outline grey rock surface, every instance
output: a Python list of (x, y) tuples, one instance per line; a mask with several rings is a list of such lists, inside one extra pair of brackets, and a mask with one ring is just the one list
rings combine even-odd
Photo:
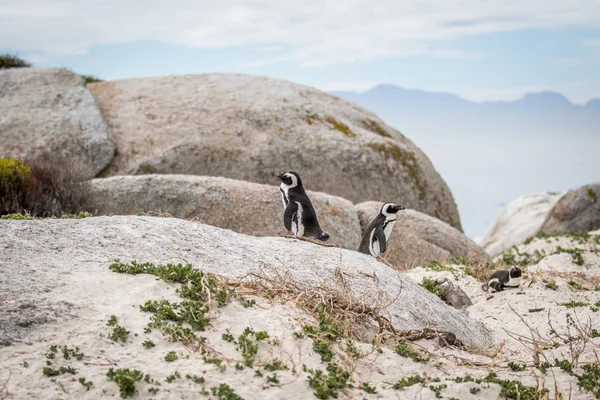
[(491, 226), (487, 229), (480, 243), (481, 246), (493, 257), (502, 252), (509, 249), (514, 245), (521, 244), (528, 238), (537, 234), (548, 215), (549, 212), (564, 193), (556, 192), (542, 192), (519, 197), (507, 204), (500, 212), (498, 216)]
[(600, 183), (593, 183), (569, 191), (560, 198), (549, 212), (546, 219), (541, 227), (540, 231), (549, 234), (571, 232), (581, 233), (595, 230), (600, 228)]
[[(167, 213), (179, 218), (188, 219), (254, 236), (279, 236), (292, 235), (283, 226), (283, 209), (279, 186), (253, 183), (218, 177), (210, 177), (186, 175), (154, 175), (118, 176), (90, 181), (91, 202), (87, 209), (95, 215), (112, 214), (125, 215), (140, 212), (157, 212)], [(361, 229), (357, 214), (352, 203), (345, 199), (323, 193), (308, 191), (321, 226), (331, 237), (327, 244), (335, 243), (345, 248), (356, 250), (360, 241)], [(277, 184), (278, 179), (274, 178), (272, 183)]]
[(459, 285), (454, 283), (447, 278), (441, 278), (436, 280), (440, 288), (444, 289), (444, 296), (447, 303), (455, 308), (459, 309), (463, 309), (468, 307), (473, 304), (469, 297)]
[[(397, 213), (397, 220), (394, 226), (388, 245), (388, 249), (382, 257), (392, 264), (396, 269), (403, 270), (428, 263), (435, 260), (445, 263), (450, 263), (454, 260), (463, 259), (471, 263), (491, 263), (491, 258), (480, 246), (461, 232), (440, 220), (414, 210), (408, 209)], [(371, 201), (358, 204), (356, 206), (362, 228), (365, 229), (372, 220), (379, 212), (383, 203)]]
[[(261, 270), (266, 274), (287, 273), (294, 281), (311, 287), (326, 284), (337, 284), (336, 275), (342, 273), (347, 290), (365, 302), (382, 297), (393, 299), (383, 311), (396, 329), (408, 329), (435, 328), (454, 333), (458, 339), (469, 345), (487, 348), (493, 344), (485, 326), (446, 304), (437, 297), (417, 285), (408, 277), (363, 254), (339, 248), (324, 247), (312, 243), (282, 238), (262, 238), (244, 235), (203, 224), (172, 218), (124, 216), (79, 219), (15, 220), (0, 220), (0, 291), (4, 303), (9, 302), (13, 304), (35, 301), (42, 307), (58, 304), (67, 292), (81, 304), (103, 301), (97, 287), (107, 280), (114, 293), (122, 289), (117, 278), (130, 283), (128, 278), (116, 276), (107, 268), (115, 258), (125, 261), (137, 260), (157, 263), (188, 262), (197, 268), (229, 278), (244, 278), (249, 273)], [(0, 310), (0, 320), (10, 326), (16, 315), (8, 314), (4, 305)], [(12, 336), (27, 337), (27, 327), (19, 327)], [(66, 316), (59, 314), (53, 320), (63, 323)]]
[(0, 70), (0, 157), (9, 157), (23, 159), (35, 158), (43, 154), (59, 154), (71, 160), (79, 168), (83, 168), (82, 174), (84, 178), (91, 178), (99, 173), (111, 162), (115, 149), (115, 142), (94, 98), (86, 88), (84, 78), (65, 69), (17, 68), (13, 69)]
[(405, 136), (362, 107), (313, 88), (281, 80), (258, 76), (226, 74), (205, 74), (133, 79), (89, 84), (88, 88), (96, 98), (117, 142), (118, 154), (102, 176), (156, 173), (219, 176), (259, 183), (271, 183), (273, 172), (296, 171), (307, 182), (306, 189), (328, 193), (345, 198), (355, 203), (370, 200), (401, 201), (404, 205), (440, 219), (461, 230), (460, 218), (451, 192), (426, 155)]

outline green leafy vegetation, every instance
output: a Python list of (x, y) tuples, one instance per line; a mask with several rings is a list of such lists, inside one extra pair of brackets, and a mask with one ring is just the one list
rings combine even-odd
[(154, 347), (156, 347), (155, 346), (154, 342), (150, 340), (147, 340), (142, 343), (142, 346), (147, 349)]
[(281, 360), (275, 359), (274, 358), (271, 362), (264, 365), (263, 368), (269, 371), (285, 370), (289, 369), (286, 365), (281, 362)]
[(2, 53), (4, 54), (0, 54), (0, 69), (21, 68), (25, 68), (33, 66), (28, 62), (14, 54), (6, 53)]
[(72, 374), (76, 374), (77, 370), (71, 367), (66, 367), (62, 366), (57, 369), (55, 369), (51, 367), (44, 367), (43, 369), (43, 373), (44, 375), (49, 377), (67, 373)]
[(546, 288), (556, 291), (558, 288), (558, 287), (554, 281), (549, 281), (551, 282), (547, 282), (545, 285)]
[(86, 388), (86, 391), (89, 391), (93, 386), (93, 382), (89, 381), (86, 381), (86, 379), (82, 377), (81, 376), (78, 380), (79, 383)]
[(205, 383), (205, 379), (204, 377), (200, 377), (196, 375), (192, 375), (188, 374), (186, 375), (186, 379), (192, 380), (194, 382), (198, 384), (203, 384)]
[(565, 359), (561, 360), (555, 358), (555, 364), (563, 371), (571, 375), (573, 372), (573, 367), (572, 363)]
[(243, 398), (236, 394), (234, 390), (226, 384), (221, 384), (217, 387), (212, 387), (211, 389), (212, 395), (217, 397), (220, 400), (243, 400)]
[(132, 396), (136, 393), (135, 383), (143, 378), (144, 374), (140, 370), (120, 369), (115, 370), (111, 367), (106, 374), (109, 381), (113, 381), (118, 385), (121, 397), (126, 398)]
[(247, 327), (242, 334), (238, 338), (238, 349), (242, 354), (244, 361), (245, 366), (252, 367), (257, 353), (259, 348), (259, 342), (270, 337), (266, 331), (262, 331), (256, 332), (251, 328)]
[(484, 381), (490, 383), (495, 383), (501, 386), (500, 397), (503, 397), (507, 399), (532, 400), (538, 400), (544, 398), (549, 393), (549, 389), (530, 386), (524, 386), (521, 382), (514, 380), (507, 380), (499, 379), (495, 373), (490, 372)]
[(428, 358), (423, 357), (420, 353), (411, 348), (406, 341), (401, 341), (396, 345), (394, 349), (396, 353), (403, 357), (411, 358), (415, 362), (427, 362)]
[(600, 399), (600, 363), (591, 363), (583, 366), (582, 368), (584, 372), (582, 375), (577, 376), (578, 380), (578, 386), (583, 389), (587, 391), (592, 393), (598, 399)]
[(441, 288), (438, 283), (434, 280), (430, 278), (424, 277), (422, 281), (419, 285), (427, 290), (437, 296), (444, 301), (446, 300), (444, 288)]
[(561, 305), (566, 307), (567, 308), (573, 308), (580, 307), (584, 307), (589, 305), (589, 303), (576, 301), (572, 301), (565, 303), (561, 303)]
[(338, 398), (338, 391), (348, 386), (348, 382), (350, 379), (350, 373), (337, 364), (329, 363), (326, 368), (327, 372), (327, 376), (322, 370), (305, 369), (306, 372), (310, 374), (308, 380), (309, 385), (314, 391), (314, 395), (319, 399)]
[(333, 352), (330, 343), (326, 341), (323, 341), (319, 339), (315, 339), (313, 342), (313, 350), (320, 355), (322, 363), (323, 362), (328, 362), (332, 360), (333, 356)]
[(167, 353), (164, 358), (166, 360), (164, 361), (171, 362), (175, 361), (179, 358), (178, 356), (174, 351), (171, 351)]
[(362, 386), (361, 387), (362, 390), (368, 393), (373, 394), (377, 393), (377, 391), (375, 387), (371, 386), (368, 382), (364, 382)]
[(508, 366), (511, 370), (516, 372), (523, 371), (527, 368), (526, 367), (524, 364), (516, 363), (511, 361), (511, 362), (508, 363)]
[(182, 378), (178, 371), (175, 371), (174, 373), (167, 376), (165, 380), (168, 383), (172, 383), (174, 380)]
[(108, 336), (109, 339), (116, 342), (125, 342), (127, 339), (130, 332), (118, 324), (116, 316), (112, 315), (106, 325), (113, 327), (113, 330)]
[(393, 388), (397, 390), (412, 386), (416, 384), (421, 384), (426, 382), (426, 378), (417, 374), (415, 375), (410, 376), (407, 378), (403, 378), (394, 384)]
[(434, 392), (436, 398), (442, 398), (441, 391), (448, 387), (447, 386), (446, 384), (442, 384), (440, 385), (431, 385), (430, 384), (429, 389)]

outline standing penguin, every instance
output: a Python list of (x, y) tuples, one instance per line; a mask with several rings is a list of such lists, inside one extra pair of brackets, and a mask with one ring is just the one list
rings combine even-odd
[(296, 172), (291, 171), (275, 175), (282, 181), (280, 187), (284, 211), (284, 225), (287, 230), (292, 232), (295, 236), (312, 238), (324, 241), (329, 240), (329, 234), (323, 231), (320, 227), (315, 210), (303, 187), (302, 182), (299, 176)]
[(376, 257), (381, 253), (385, 252), (387, 248), (387, 243), (391, 234), (393, 226), (396, 220), (396, 212), (406, 209), (403, 206), (399, 206), (393, 203), (385, 203), (382, 207), (379, 214), (374, 218), (365, 231), (360, 245), (358, 251)]

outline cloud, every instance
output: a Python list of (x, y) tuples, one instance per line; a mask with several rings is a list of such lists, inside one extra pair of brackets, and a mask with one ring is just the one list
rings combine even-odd
[(436, 54), (440, 57), (476, 56), (443, 47), (451, 40), (462, 36), (521, 29), (579, 27), (600, 28), (600, 15), (597, 11), (597, 0), (582, 0), (575, 2), (560, 0), (456, 0), (443, 2), (432, 0), (410, 1), (382, 0), (375, 2), (360, 0), (305, 0), (301, 3), (282, 0), (233, 0), (217, 2), (202, 0), (173, 0), (169, 1), (147, 0), (107, 0), (103, 1), (81, 0), (23, 0), (19, 2), (0, 0), (0, 47), (22, 51), (38, 51), (51, 54), (75, 54), (86, 52), (92, 45), (125, 43), (143, 40), (151, 40), (200, 48), (221, 48), (229, 46), (281, 46), (281, 52), (271, 59), (278, 61), (292, 60), (306, 66), (317, 66), (326, 64), (370, 61), (384, 57), (421, 54)]

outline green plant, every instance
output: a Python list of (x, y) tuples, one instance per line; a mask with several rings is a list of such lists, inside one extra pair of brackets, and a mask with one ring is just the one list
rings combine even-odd
[(4, 53), (0, 55), (0, 69), (18, 68), (22, 68), (31, 67), (32, 65), (28, 62), (14, 54)]
[[(247, 327), (242, 334), (238, 338), (238, 349), (242, 354), (246, 366), (252, 367), (254, 361), (259, 347), (259, 342), (269, 337), (268, 333), (264, 331), (255, 332), (251, 327)], [(252, 338), (253, 335), (254, 341)]]
[(536, 366), (536, 368), (540, 370), (542, 373), (546, 374), (549, 368), (550, 368), (550, 365), (547, 361)]
[(342, 329), (335, 320), (332, 315), (327, 312), (325, 304), (320, 303), (313, 311), (316, 313), (318, 324), (317, 328), (311, 325), (304, 325), (303, 330), (306, 335), (312, 338), (320, 337), (333, 340), (338, 339), (342, 334)]
[(545, 287), (549, 289), (557, 291), (558, 287), (554, 281), (552, 281), (547, 283), (546, 283)]
[(569, 374), (572, 374), (573, 370), (573, 365), (567, 360), (566, 359), (560, 360), (556, 358), (555, 359), (555, 364), (563, 371)]
[(573, 301), (572, 301), (565, 303), (560, 303), (567, 308), (584, 307), (589, 305), (589, 303), (583, 302)]
[(431, 385), (430, 384), (429, 389), (435, 393), (435, 397), (438, 398), (442, 398), (441, 393), (442, 390), (448, 387), (447, 386), (446, 384), (441, 384), (441, 385), (434, 386), (436, 385)]
[(411, 358), (415, 362), (427, 362), (429, 358), (425, 358), (420, 354), (416, 351), (412, 349), (406, 341), (400, 341), (395, 347), (394, 349), (396, 353), (403, 357)]
[(397, 390), (399, 389), (403, 389), (419, 383), (424, 383), (426, 382), (426, 378), (422, 377), (421, 376), (417, 374), (418, 375), (414, 375), (407, 377), (409, 378), (403, 378), (394, 384), (393, 388)]
[(272, 376), (268, 376), (267, 379), (267, 383), (278, 384), (279, 382), (279, 380), (275, 372)]
[(234, 390), (226, 384), (221, 384), (217, 387), (212, 387), (211, 390), (212, 394), (220, 400), (243, 400), (243, 398), (236, 394)]
[(323, 362), (327, 362), (332, 360), (333, 356), (333, 352), (330, 343), (326, 341), (323, 341), (319, 339), (315, 339), (313, 342), (313, 350), (321, 356), (321, 361)]
[(372, 386), (367, 382), (364, 382), (362, 386), (361, 387), (362, 390), (368, 393), (373, 394), (377, 393), (376, 388)]
[(142, 343), (142, 346), (147, 349), (154, 347), (155, 347), (155, 345), (152, 340), (147, 340)]
[(481, 390), (481, 388), (477, 387), (470, 387), (470, 389), (469, 389), (471, 394), (476, 394), (480, 392)]
[(290, 369), (288, 367), (279, 360), (277, 359), (273, 359), (270, 363), (263, 365), (264, 369), (271, 371), (284, 370)]
[(229, 331), (229, 329), (227, 329), (227, 333), (222, 334), (222, 339), (228, 342), (234, 342), (234, 337)]
[(508, 367), (513, 371), (518, 372), (520, 371), (524, 371), (526, 368), (525, 364), (521, 364), (517, 363), (511, 361), (511, 362), (508, 363)]
[(63, 355), (63, 359), (68, 360), (72, 357), (78, 360), (83, 360), (81, 359), (85, 356), (84, 355), (83, 353), (79, 351), (79, 347), (71, 348), (70, 349), (67, 345), (61, 347), (61, 348)]
[(425, 277), (419, 285), (420, 286), (421, 286), (441, 299), (445, 301), (446, 300), (444, 288), (441, 288), (437, 282), (435, 280)]
[(178, 355), (173, 351), (169, 351), (164, 357), (165, 361), (170, 362), (176, 361), (178, 359)]
[(78, 380), (79, 383), (86, 388), (86, 391), (89, 391), (93, 385), (93, 382), (89, 381), (86, 381), (86, 379), (82, 377), (81, 376)]
[(596, 312), (600, 310), (600, 300), (598, 300), (594, 303), (595, 304), (590, 306), (591, 311)]
[(485, 382), (491, 383), (495, 383), (501, 386), (500, 397), (503, 397), (507, 399), (532, 400), (536, 400), (543, 399), (549, 391), (545, 388), (541, 388), (532, 386), (524, 386), (521, 382), (514, 380), (500, 380), (494, 372), (490, 372), (484, 379)]
[(577, 376), (578, 380), (578, 386), (583, 389), (587, 391), (592, 392), (597, 399), (600, 399), (600, 363), (591, 363), (586, 365), (582, 366), (584, 372), (581, 376)]
[(331, 397), (336, 398), (338, 397), (338, 390), (342, 389), (348, 386), (348, 382), (350, 378), (350, 373), (346, 371), (340, 366), (331, 362), (326, 368), (327, 372), (326, 376), (322, 370), (316, 370), (308, 369), (305, 371), (309, 373), (308, 382), (310, 387), (314, 389), (314, 395), (319, 399), (327, 399)]
[(113, 330), (108, 336), (109, 339), (116, 342), (120, 341), (121, 342), (125, 342), (127, 339), (130, 332), (118, 324), (116, 316), (112, 315), (106, 325), (113, 327)]
[(140, 370), (120, 369), (115, 370), (111, 367), (106, 374), (109, 381), (115, 382), (119, 387), (121, 397), (124, 398), (132, 396), (136, 393), (135, 382), (139, 381), (143, 378), (143, 374)]
[(49, 367), (44, 367), (43, 370), (43, 374), (46, 376), (55, 376), (66, 373), (75, 374), (77, 373), (77, 370), (71, 367), (67, 367), (61, 366), (60, 368), (56, 369)]
[(583, 257), (583, 252), (582, 250), (578, 248), (572, 249), (566, 249), (559, 246), (558, 246), (556, 250), (555, 254), (564, 253), (570, 254), (572, 258), (573, 263), (577, 265), (583, 265), (584, 262)]
[(205, 378), (194, 375), (187, 374), (186, 377), (188, 379), (198, 384), (204, 384), (205, 382)]
[(171, 383), (175, 380), (181, 378), (181, 376), (178, 371), (175, 371), (174, 373), (167, 376), (165, 380), (166, 380), (167, 383)]

